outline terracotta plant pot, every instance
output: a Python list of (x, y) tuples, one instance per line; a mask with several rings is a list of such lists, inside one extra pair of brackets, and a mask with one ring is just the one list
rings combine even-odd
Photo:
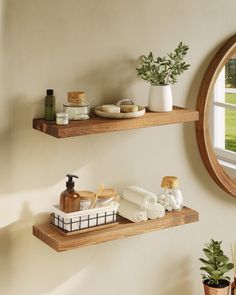
[(205, 295), (229, 295), (230, 285), (230, 284), (227, 286), (223, 288), (217, 288), (211, 287), (207, 285), (204, 283), (203, 282), (204, 290)]

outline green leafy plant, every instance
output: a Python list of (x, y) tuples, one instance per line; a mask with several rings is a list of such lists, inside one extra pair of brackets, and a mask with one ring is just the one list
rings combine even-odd
[(209, 286), (218, 287), (224, 283), (221, 281), (230, 281), (230, 277), (223, 275), (226, 273), (234, 267), (233, 263), (229, 263), (229, 258), (225, 255), (224, 254), (222, 248), (221, 250), (221, 245), (222, 241), (219, 242), (212, 239), (210, 243), (206, 244), (206, 248), (203, 248), (203, 251), (207, 259), (200, 258), (199, 260), (205, 265), (199, 269), (203, 270), (208, 274), (202, 274), (203, 281)]
[(184, 58), (186, 55), (189, 47), (181, 42), (180, 42), (176, 49), (172, 52), (167, 54), (167, 56), (154, 58), (152, 51), (148, 56), (142, 55), (139, 60), (139, 65), (136, 69), (140, 77), (148, 82), (152, 85), (156, 86), (161, 85), (166, 85), (173, 84), (177, 82), (177, 77), (182, 73), (189, 68), (190, 65), (185, 63)]

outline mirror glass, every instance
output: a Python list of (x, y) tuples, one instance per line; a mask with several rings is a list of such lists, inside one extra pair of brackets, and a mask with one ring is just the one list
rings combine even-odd
[(214, 85), (211, 92), (211, 97), (209, 105), (209, 115), (210, 137), (212, 146), (218, 162), (224, 170), (231, 178), (236, 179), (236, 54), (227, 61), (216, 78)]
[(225, 191), (236, 197), (236, 35), (234, 35), (221, 46), (211, 61), (205, 73), (199, 90), (196, 108), (199, 112), (199, 121), (196, 122), (196, 128), (197, 140), (200, 153), (205, 166), (211, 176), (218, 185)]

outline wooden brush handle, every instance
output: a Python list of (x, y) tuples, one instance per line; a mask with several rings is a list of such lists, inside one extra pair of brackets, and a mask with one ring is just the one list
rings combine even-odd
[(104, 188), (104, 185), (101, 184), (99, 187), (99, 189), (91, 206), (91, 210), (92, 209), (94, 208), (99, 195), (100, 195)]

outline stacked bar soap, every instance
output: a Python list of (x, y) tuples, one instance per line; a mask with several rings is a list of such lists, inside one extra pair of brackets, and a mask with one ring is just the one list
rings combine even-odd
[(162, 205), (157, 203), (157, 196), (153, 193), (136, 186), (130, 186), (123, 191), (123, 198), (120, 199), (119, 214), (123, 217), (133, 222), (139, 222), (144, 221), (148, 219), (154, 219), (162, 217), (165, 215), (165, 209)]

